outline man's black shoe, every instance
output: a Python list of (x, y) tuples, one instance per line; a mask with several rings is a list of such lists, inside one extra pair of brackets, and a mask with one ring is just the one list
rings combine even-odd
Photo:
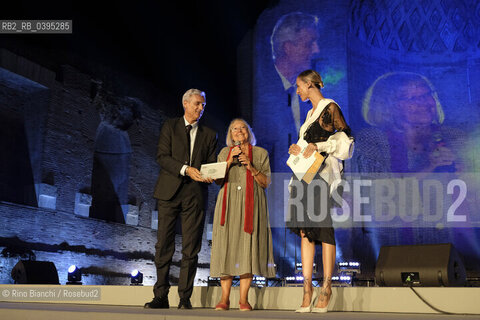
[(180, 299), (179, 306), (178, 304), (178, 309), (184, 308), (185, 309), (192, 309), (192, 305), (191, 304), (190, 299), (182, 299), (184, 298)]
[(164, 309), (169, 308), (169, 305), (168, 298), (153, 298), (151, 302), (149, 302), (145, 303), (144, 308), (153, 308)]

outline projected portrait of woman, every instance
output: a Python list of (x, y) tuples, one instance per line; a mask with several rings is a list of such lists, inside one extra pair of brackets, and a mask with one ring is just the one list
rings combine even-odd
[[(446, 211), (450, 206), (453, 198), (444, 191), (440, 194), (435, 194), (436, 204), (441, 203), (441, 207), (424, 205), (432, 193), (425, 193), (422, 184), (430, 178), (446, 184), (464, 170), (464, 160), (460, 150), (467, 134), (460, 129), (445, 124), (446, 117), (435, 87), (425, 76), (410, 72), (394, 72), (384, 74), (376, 79), (366, 92), (363, 102), (362, 111), (363, 118), (370, 126), (358, 132), (356, 141), (355, 168), (359, 173), (374, 173), (372, 177), (388, 178), (393, 184), (405, 178), (410, 179), (405, 197), (406, 203), (399, 201), (394, 220), (386, 223), (379, 220), (365, 225), (366, 229), (362, 229), (368, 239), (372, 252), (364, 253), (366, 261), (374, 261), (378, 254), (381, 245), (417, 244), (424, 238), (434, 243), (444, 241), (456, 242), (456, 233), (443, 224)], [(425, 215), (436, 217), (435, 224), (426, 220)], [(373, 215), (379, 210), (370, 208), (366, 212)], [(394, 190), (394, 196), (400, 198), (400, 188)], [(459, 215), (464, 209), (463, 205), (458, 211)]]
[(463, 135), (460, 129), (443, 126), (445, 115), (437, 94), (431, 82), (425, 77), (419, 74), (407, 72), (394, 72), (382, 75), (373, 83), (367, 91), (363, 102), (362, 113), (364, 120), (373, 127), (360, 131), (357, 146), (357, 163), (359, 172), (391, 172), (395, 173), (416, 172), (457, 172), (463, 167), (457, 151)]

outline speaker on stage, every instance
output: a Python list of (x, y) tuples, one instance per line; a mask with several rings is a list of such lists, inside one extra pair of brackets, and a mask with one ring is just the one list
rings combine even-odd
[(439, 286), (464, 286), (466, 282), (466, 273), (464, 265), (459, 255), (451, 243), (445, 244), (415, 245), (391, 246), (382, 246), (378, 258), (375, 271), (376, 283), (381, 286), (428, 286), (432, 287)]
[(45, 261), (20, 260), (12, 269), (11, 275), (16, 284), (59, 284), (58, 272), (53, 262)]

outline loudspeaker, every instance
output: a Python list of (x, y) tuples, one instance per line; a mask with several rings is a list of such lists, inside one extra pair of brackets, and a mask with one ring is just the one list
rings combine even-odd
[(428, 286), (432, 287), (439, 286), (464, 286), (466, 282), (466, 273), (464, 265), (460, 257), (451, 242), (446, 244), (416, 245), (392, 246), (382, 246), (378, 258), (375, 271), (376, 281), (379, 286)]
[(11, 275), (16, 284), (59, 284), (58, 273), (54, 263), (46, 261), (42, 261), (20, 260), (12, 269)]

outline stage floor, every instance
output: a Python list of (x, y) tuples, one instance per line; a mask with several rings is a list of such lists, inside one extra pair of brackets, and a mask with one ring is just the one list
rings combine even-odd
[(0, 302), (0, 318), (9, 320), (24, 319), (46, 320), (57, 319), (80, 320), (126, 320), (137, 319), (141, 320), (154, 319), (200, 319), (266, 319), (273, 320), (280, 319), (333, 319), (341, 320), (345, 319), (360, 320), (367, 319), (404, 320), (408, 319), (433, 320), (446, 319), (450, 320), (463, 319), (479, 319), (480, 315), (462, 316), (458, 315), (424, 314), (375, 313), (363, 312), (329, 312), (325, 314), (298, 314), (291, 311), (261, 310), (256, 310), (249, 312), (241, 312), (237, 310), (217, 311), (211, 309), (197, 308), (190, 310), (179, 310), (175, 308), (158, 310), (146, 309), (142, 307), (98, 305), (35, 303)]
[[(220, 299), (221, 287), (194, 287), (191, 301), (195, 310), (177, 310), (178, 298), (177, 287), (171, 287), (169, 295), (170, 310), (152, 310), (143, 308), (144, 303), (153, 299), (153, 291), (151, 286), (82, 286), (60, 285), (0, 285), (0, 319), (89, 319), (149, 319), (161, 315), (163, 319), (203, 319), (212, 318), (216, 319), (239, 318), (274, 319), (310, 319), (326, 316), (319, 314), (295, 314), (294, 311), (301, 302), (303, 291), (302, 287), (280, 287), (252, 288), (249, 293), (249, 302), (256, 310), (251, 313), (238, 311), (239, 288), (233, 286), (230, 299), (232, 310), (225, 312), (216, 311), (212, 309)], [(480, 288), (431, 288), (425, 287), (412, 289), (403, 287), (332, 287), (333, 294), (326, 317), (334, 319), (423, 319), (458, 319), (463, 318), (480, 319)], [(438, 311), (451, 313), (447, 315)], [(315, 292), (314, 297), (319, 293)]]

